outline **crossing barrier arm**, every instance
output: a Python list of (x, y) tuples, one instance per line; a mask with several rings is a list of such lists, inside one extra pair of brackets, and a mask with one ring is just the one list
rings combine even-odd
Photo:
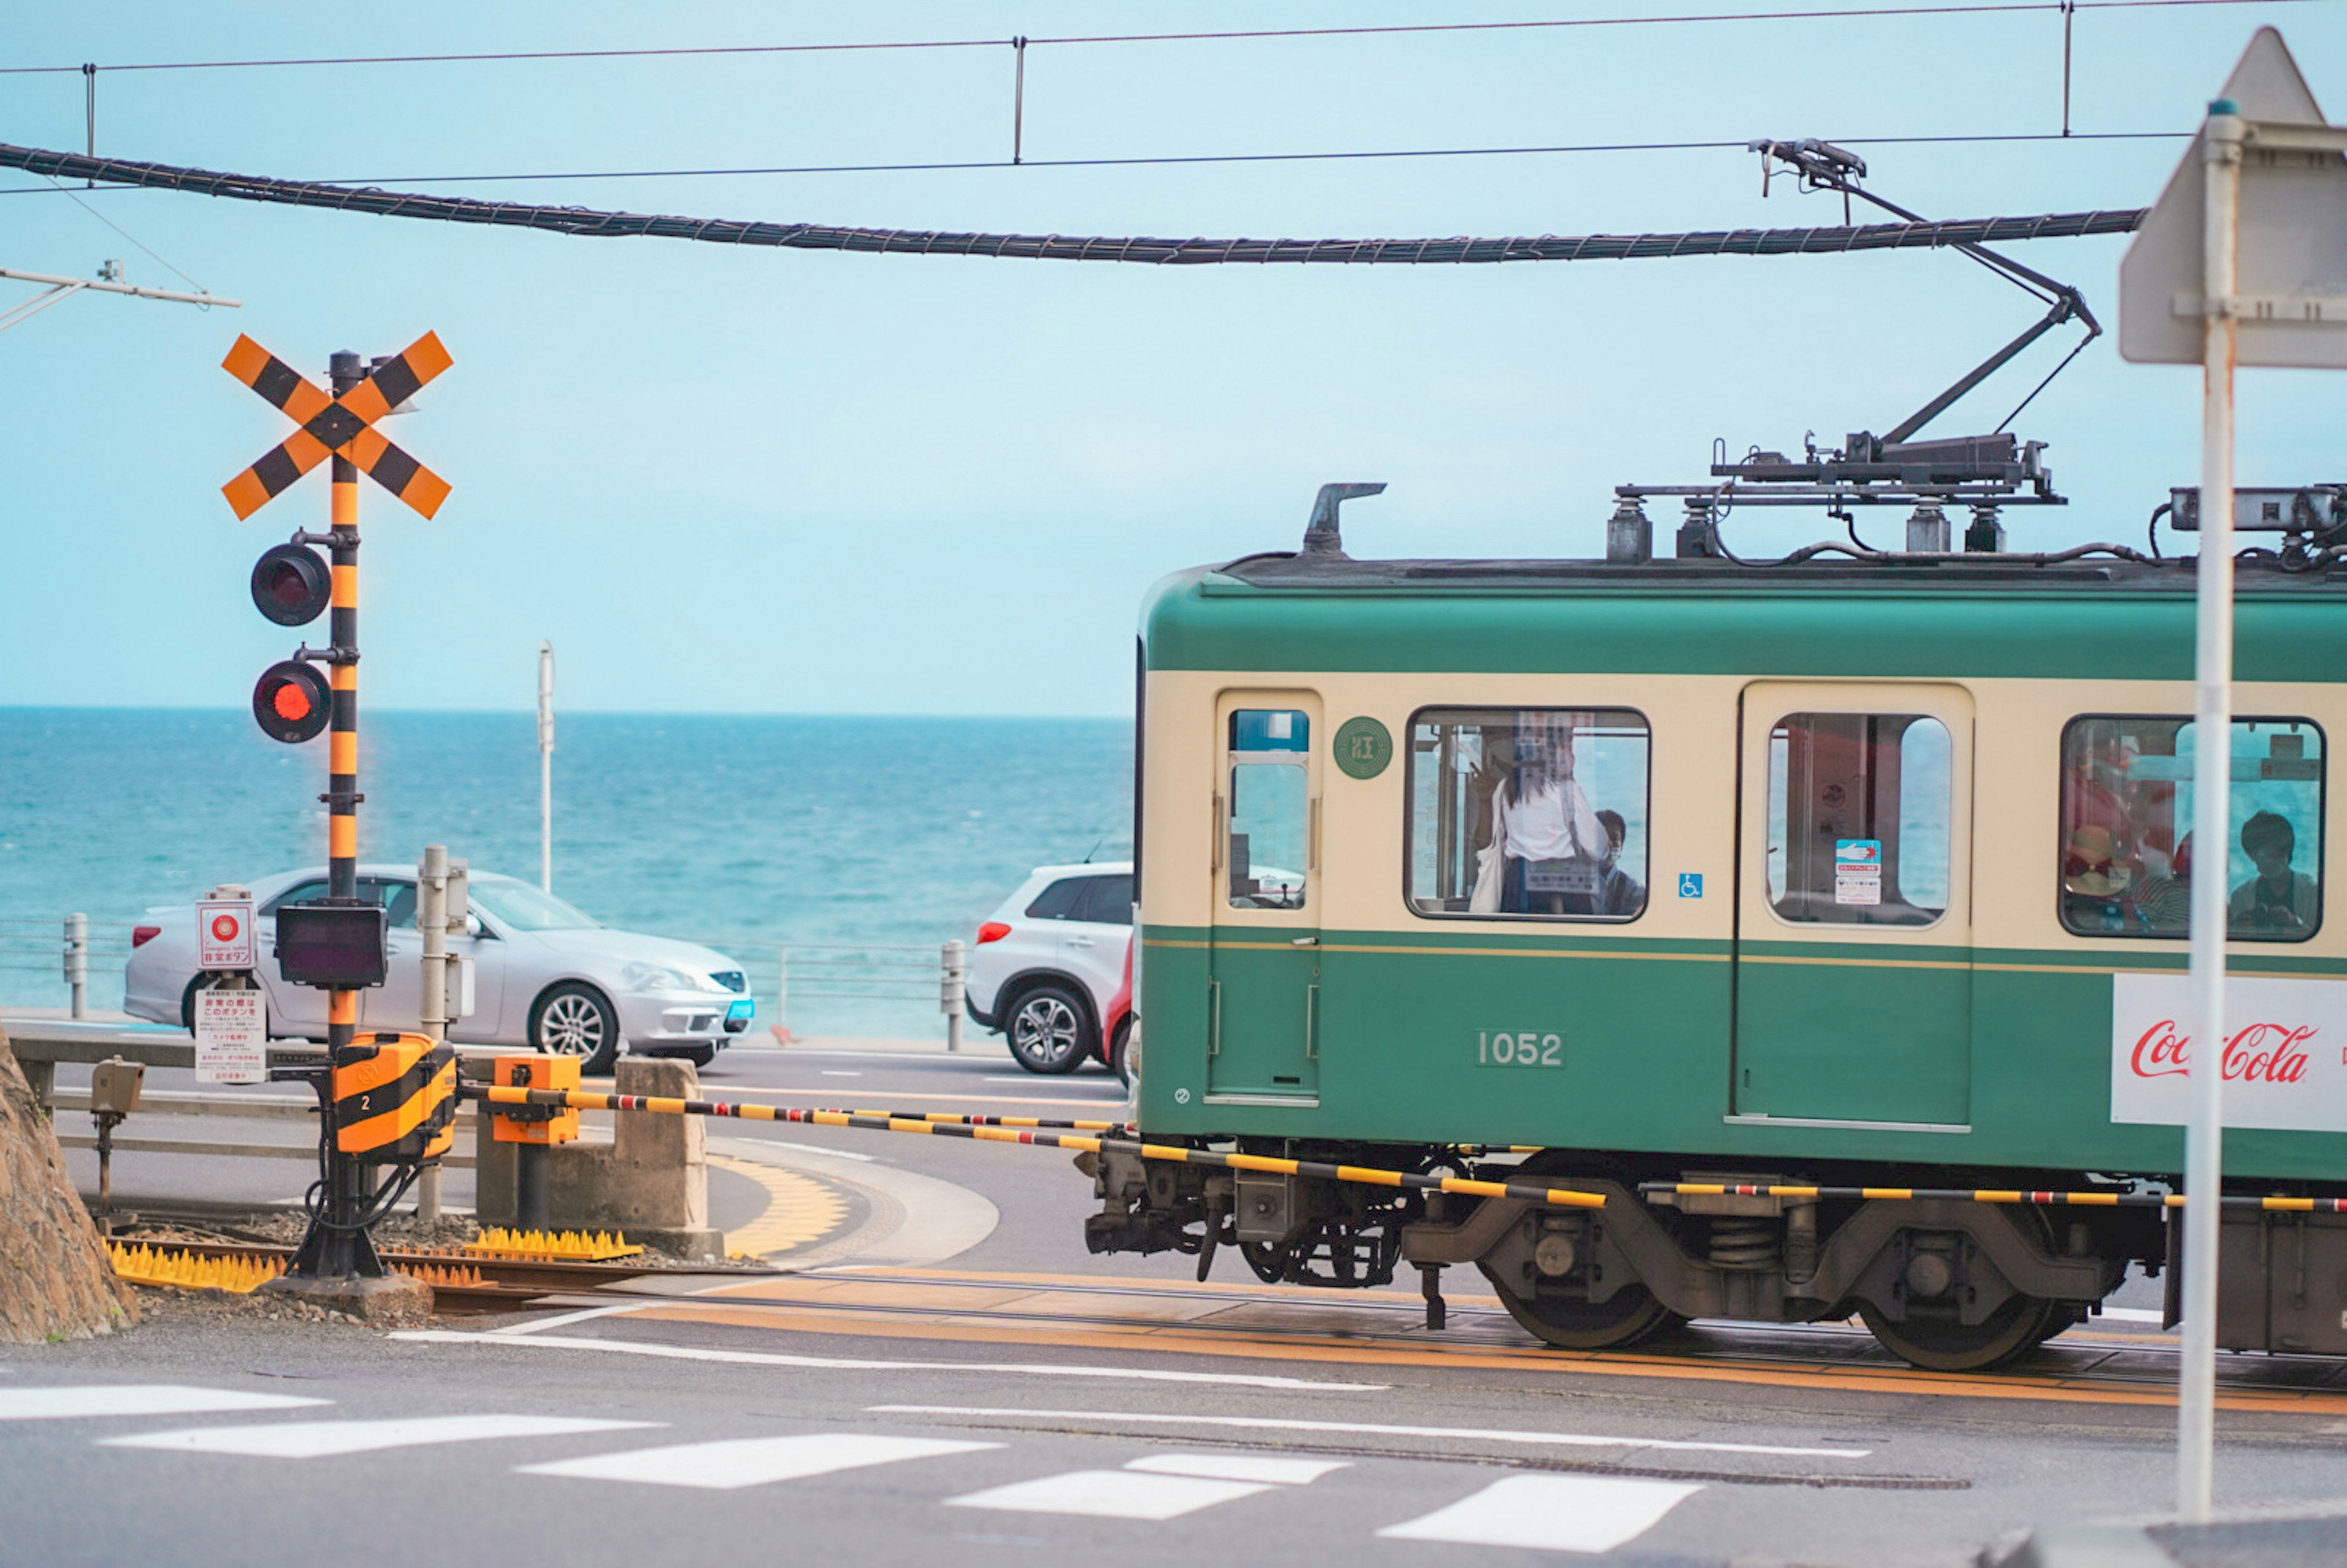
[[(1551, 1186), (1540, 1181), (1497, 1182), (1152, 1143), (1137, 1139), (1047, 1131), (1025, 1119), (938, 1116), (935, 1119), (891, 1113), (784, 1107), (580, 1091), (535, 1090), (466, 1084), (458, 1088), (459, 1097), (492, 1106), (553, 1106), (581, 1110), (648, 1112), (828, 1126), (1064, 1149), (1081, 1153), (1133, 1154), (1142, 1159), (1480, 1197), (1512, 1198), (1553, 1208), (1604, 1208), (1604, 1194)], [(1114, 1131), (1127, 1131), (1122, 1124), (1107, 1124)]]

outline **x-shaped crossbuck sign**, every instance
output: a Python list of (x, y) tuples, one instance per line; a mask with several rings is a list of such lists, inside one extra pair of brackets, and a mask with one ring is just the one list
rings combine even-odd
[(375, 366), (367, 377), (339, 397), (330, 396), (247, 336), (240, 335), (222, 367), (293, 419), (301, 428), (221, 488), (241, 521), (332, 455), (347, 458), (426, 518), (432, 518), (451, 491), (449, 485), (382, 435), (374, 425), (451, 365), (452, 360), (435, 333), (428, 333), (399, 354)]

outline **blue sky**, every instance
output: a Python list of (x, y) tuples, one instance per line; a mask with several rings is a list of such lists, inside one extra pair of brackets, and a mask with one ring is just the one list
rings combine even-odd
[[(258, 551), (325, 516), (323, 475), (239, 525), (217, 487), (282, 436), (283, 419), (217, 368), (240, 330), (315, 375), (333, 349), (386, 354), (435, 328), (456, 363), (392, 434), (456, 487), (433, 523), (364, 486), (366, 702), (407, 708), (526, 708), (539, 637), (556, 641), (569, 710), (1120, 714), (1127, 710), (1135, 605), (1165, 570), (1295, 542), (1323, 479), (1385, 479), (1389, 492), (1349, 509), (1357, 555), (1585, 555), (1599, 550), (1614, 484), (1699, 479), (1715, 436), (1736, 450), (1890, 425), (2034, 317), (2030, 301), (1952, 253), (1418, 268), (1159, 268), (797, 252), (477, 230), (144, 192), (98, 192), (87, 203), (241, 311), (82, 296), (0, 335), (0, 704), (233, 706), (297, 638), (261, 620), (243, 589)], [(1832, 136), (1862, 147), (1884, 194), (1938, 217), (2137, 206), (2154, 199), (2183, 146), (2171, 140), (1870, 146), (1867, 138), (2058, 129), (2062, 23), (2055, 13), (1030, 48), (1025, 150), (1051, 158)], [(1003, 158), (1010, 133), (1009, 48), (100, 75), (97, 147), (112, 155), (324, 179)], [(1612, 232), (1833, 221), (1839, 204), (1761, 190), (1751, 156), (1726, 151), (463, 185), (463, 193), (714, 216), (1063, 233), (1350, 236)], [(200, 9), (131, 1), (11, 19), (6, 65), (969, 37), (1634, 15), (1628, 0), (1445, 7), (1429, 4), (815, 6), (414, 4), (372, 15), (283, 4)], [(2149, 507), (2198, 473), (2197, 373), (2124, 364), (2106, 337), (2024, 416), (2074, 506), (2008, 519), (2017, 548), (2140, 537)], [(2072, 118), (2079, 131), (2189, 129), (2257, 24), (2278, 24), (2332, 116), (2347, 116), (2347, 5), (2323, 3), (2080, 12)], [(2347, 377), (2246, 372), (2239, 469), (2246, 484), (2334, 479)], [(72, 274), (122, 256), (133, 281), (180, 287), (173, 274), (70, 200), (0, 195), (0, 266)], [(85, 132), (79, 73), (5, 77), (0, 140), (77, 149)], [(2017, 247), (2028, 263), (2079, 284), (2110, 321), (2121, 238)], [(2059, 352), (2045, 346), (1933, 432), (1990, 428)], [(1737, 548), (1799, 543), (1829, 524), (1743, 525)]]

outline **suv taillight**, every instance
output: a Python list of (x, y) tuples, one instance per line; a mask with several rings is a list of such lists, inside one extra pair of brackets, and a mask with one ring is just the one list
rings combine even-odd
[(989, 921), (981, 925), (977, 933), (977, 945), (983, 945), (1002, 939), (1010, 934), (1011, 928), (1009, 925), (999, 921)]
[(131, 945), (133, 948), (139, 947), (160, 934), (160, 927), (157, 926), (138, 926), (133, 928), (131, 936)]

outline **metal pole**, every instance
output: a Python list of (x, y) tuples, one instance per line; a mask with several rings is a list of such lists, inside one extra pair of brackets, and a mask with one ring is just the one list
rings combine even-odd
[(2182, 1279), (2183, 1352), (2179, 1373), (2178, 1506), (2188, 1522), (2208, 1521), (2213, 1502), (2214, 1371), (2219, 1295), (2226, 947), (2229, 851), (2233, 582), (2233, 391), (2238, 201), (2244, 127), (2231, 102), (2219, 99), (2206, 120), (2204, 422), (2197, 573), (2194, 864), (2190, 885), (2190, 982), (2194, 1005), (2184, 1184), (2188, 1202)]
[[(445, 845), (426, 845), (418, 870), (417, 925), (421, 938), (421, 981), (420, 1033), (436, 1041), (446, 1039), (447, 1022), (446, 925), (448, 860)], [(420, 1173), (417, 1184), (416, 1213), (419, 1220), (430, 1222), (441, 1217), (440, 1169), (436, 1164)]]
[(538, 733), (541, 778), (541, 890), (550, 893), (552, 823), (550, 760), (554, 746), (553, 702), (555, 670), (550, 641), (540, 641), (538, 670)]
[(74, 913), (67, 917), (64, 925), (64, 977), (70, 989), (70, 1016), (77, 1020), (87, 1017), (87, 921), (85, 914)]
[(966, 949), (962, 941), (957, 939), (945, 942), (942, 950), (941, 1007), (947, 1020), (947, 1048), (949, 1052), (960, 1051), (966, 1005)]

